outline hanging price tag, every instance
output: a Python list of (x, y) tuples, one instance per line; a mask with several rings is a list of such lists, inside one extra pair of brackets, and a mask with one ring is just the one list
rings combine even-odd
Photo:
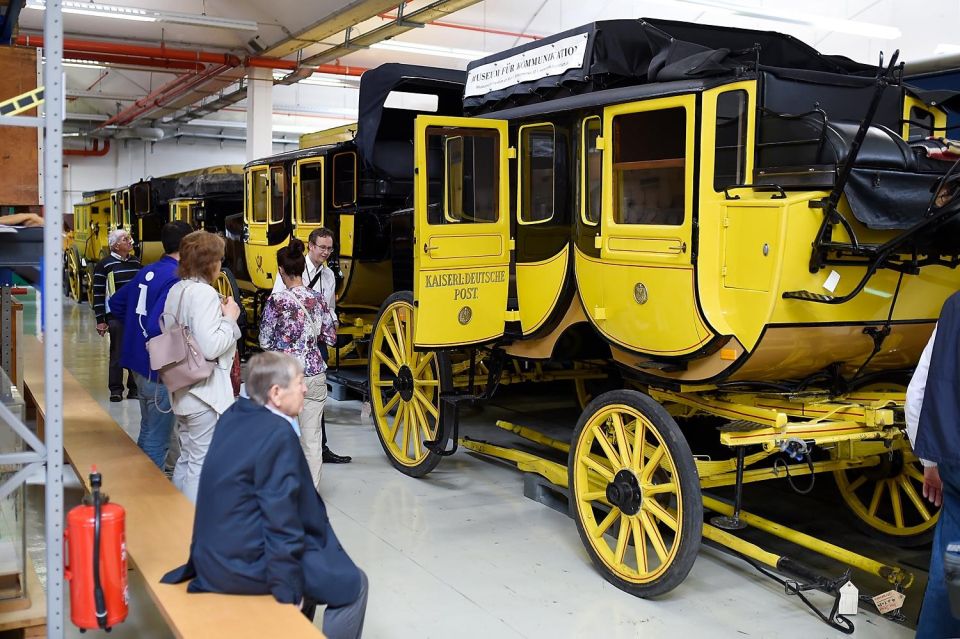
[(901, 608), (905, 599), (905, 595), (894, 590), (892, 590), (873, 597), (872, 599), (878, 610), (881, 614), (885, 614)]
[(851, 581), (849, 581), (839, 589), (840, 597), (838, 609), (838, 614), (843, 615), (857, 615), (859, 599), (858, 590)]

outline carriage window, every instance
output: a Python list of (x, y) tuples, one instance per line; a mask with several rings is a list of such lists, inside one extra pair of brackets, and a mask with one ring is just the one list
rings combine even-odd
[(581, 218), (586, 224), (595, 225), (600, 221), (602, 181), (602, 150), (597, 148), (597, 140), (601, 135), (601, 119), (596, 116), (585, 119), (582, 129), (582, 146), (581, 169), (582, 173), (581, 186)]
[(332, 162), (333, 186), (332, 202), (334, 207), (344, 207), (355, 203), (357, 198), (357, 186), (356, 182), (357, 164), (356, 152), (334, 154)]
[(622, 224), (681, 225), (684, 218), (686, 116), (684, 108), (672, 108), (663, 110), (635, 113), (616, 117), (613, 121), (614, 222)]
[(429, 188), (428, 207), (428, 221), (432, 224), (459, 223), (483, 223), (496, 222), (499, 218), (499, 161), (498, 152), (499, 132), (492, 130), (446, 128), (430, 128), (427, 137), (427, 176), (443, 176), (443, 190)]
[(520, 209), (518, 213), (520, 224), (532, 224), (546, 222), (554, 216), (556, 136), (553, 125), (545, 124), (520, 127)]
[(717, 99), (716, 115), (717, 119), (715, 149), (714, 188), (718, 193), (728, 186), (745, 183), (746, 166), (747, 102), (748, 102), (747, 91), (737, 90), (721, 94)]
[(142, 216), (148, 215), (151, 212), (150, 207), (150, 187), (145, 183), (139, 183), (131, 188), (132, 194), (132, 211), (135, 215)]
[(913, 107), (910, 110), (908, 141), (916, 141), (925, 139), (933, 135), (934, 117), (932, 113), (924, 109)]
[(131, 218), (130, 214), (131, 210), (130, 205), (130, 194), (129, 190), (124, 190), (121, 194), (122, 223), (125, 225), (131, 225)]
[(268, 202), (269, 182), (267, 173), (267, 169), (258, 169), (250, 173), (251, 188), (250, 202), (251, 208), (250, 221), (254, 223), (267, 223), (267, 218)]
[(318, 224), (322, 222), (322, 164), (318, 162), (303, 164), (299, 167), (300, 173), (300, 200), (301, 222), (306, 223)]
[(271, 178), (270, 182), (271, 190), (270, 223), (277, 223), (283, 221), (284, 213), (284, 206), (286, 186), (285, 175), (283, 167), (273, 167), (271, 170)]

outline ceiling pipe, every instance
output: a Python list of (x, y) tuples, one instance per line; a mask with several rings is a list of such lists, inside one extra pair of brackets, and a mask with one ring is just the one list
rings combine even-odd
[(63, 154), (67, 156), (90, 157), (104, 157), (110, 150), (110, 140), (103, 140), (103, 146), (100, 145), (100, 139), (94, 137), (93, 142), (93, 149), (64, 149)]
[[(437, 20), (426, 23), (428, 25), (476, 32), (536, 40), (542, 39), (544, 36), (489, 28)], [(387, 20), (396, 21), (398, 16), (386, 13), (382, 13), (377, 16)]]
[(199, 71), (205, 69), (205, 64), (153, 58), (144, 58), (112, 54), (106, 54), (77, 50), (64, 50), (64, 57), (83, 59), (108, 64), (114, 64), (124, 66), (136, 66), (167, 69), (173, 71)]
[[(63, 42), (64, 50), (74, 54), (88, 56), (95, 54), (126, 56), (130, 58), (142, 58), (154, 61), (177, 62), (190, 62), (196, 65), (217, 64), (233, 67), (242, 66), (288, 70), (295, 70), (300, 66), (296, 61), (257, 56), (240, 57), (232, 54), (206, 52), (172, 48), (164, 46), (152, 47), (122, 43), (71, 39), (67, 38)], [(312, 68), (314, 72), (358, 76), (367, 69), (334, 64), (325, 64)], [(22, 46), (42, 48), (44, 44), (43, 35), (20, 35), (14, 40), (17, 45)]]

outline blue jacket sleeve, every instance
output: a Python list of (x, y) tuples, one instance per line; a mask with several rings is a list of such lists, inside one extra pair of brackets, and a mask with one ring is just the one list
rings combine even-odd
[(171, 279), (159, 293), (156, 299), (148, 311), (145, 327), (147, 334), (147, 340), (161, 334), (159, 322), (161, 316), (164, 310), (165, 302), (170, 290), (179, 280), (175, 279)]
[(297, 604), (303, 599), (304, 579), (302, 562), (305, 545), (305, 534), (300, 517), (298, 505), (300, 487), (299, 466), (303, 454), (298, 440), (288, 425), (282, 424), (266, 439), (255, 468), (255, 480), (257, 500), (263, 519), (263, 533), (268, 585), (276, 600), (282, 603)]

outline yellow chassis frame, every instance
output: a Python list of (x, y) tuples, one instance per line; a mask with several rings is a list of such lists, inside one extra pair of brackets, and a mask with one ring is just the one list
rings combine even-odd
[[(745, 469), (780, 451), (780, 445), (791, 439), (799, 439), (807, 443), (830, 447), (833, 451), (832, 460), (813, 463), (813, 473), (877, 465), (879, 453), (908, 449), (903, 432), (895, 423), (895, 411), (903, 408), (903, 393), (858, 393), (831, 399), (816, 395), (787, 397), (756, 394), (709, 394), (649, 389), (649, 394), (676, 415), (711, 414), (732, 420), (736, 425), (721, 434), (721, 442), (728, 446), (760, 445), (763, 450), (745, 457)], [(882, 578), (897, 587), (907, 588), (914, 582), (913, 575), (899, 567), (886, 564), (752, 514), (741, 511), (739, 517), (745, 523), (805, 548)], [(568, 488), (567, 466), (527, 452), (463, 438), (460, 445), (477, 453), (513, 462), (522, 471), (537, 473), (560, 488)], [(703, 537), (775, 569), (782, 558), (730, 533), (705, 523)], [(695, 459), (702, 489), (736, 484), (736, 459), (716, 461)], [(749, 483), (782, 477), (808, 475), (812, 472), (806, 463), (744, 471), (743, 482)], [(496, 425), (527, 439), (569, 454), (569, 443), (554, 439), (523, 426), (499, 420)], [(731, 505), (705, 494), (702, 501), (706, 509), (728, 516), (734, 512)]]

